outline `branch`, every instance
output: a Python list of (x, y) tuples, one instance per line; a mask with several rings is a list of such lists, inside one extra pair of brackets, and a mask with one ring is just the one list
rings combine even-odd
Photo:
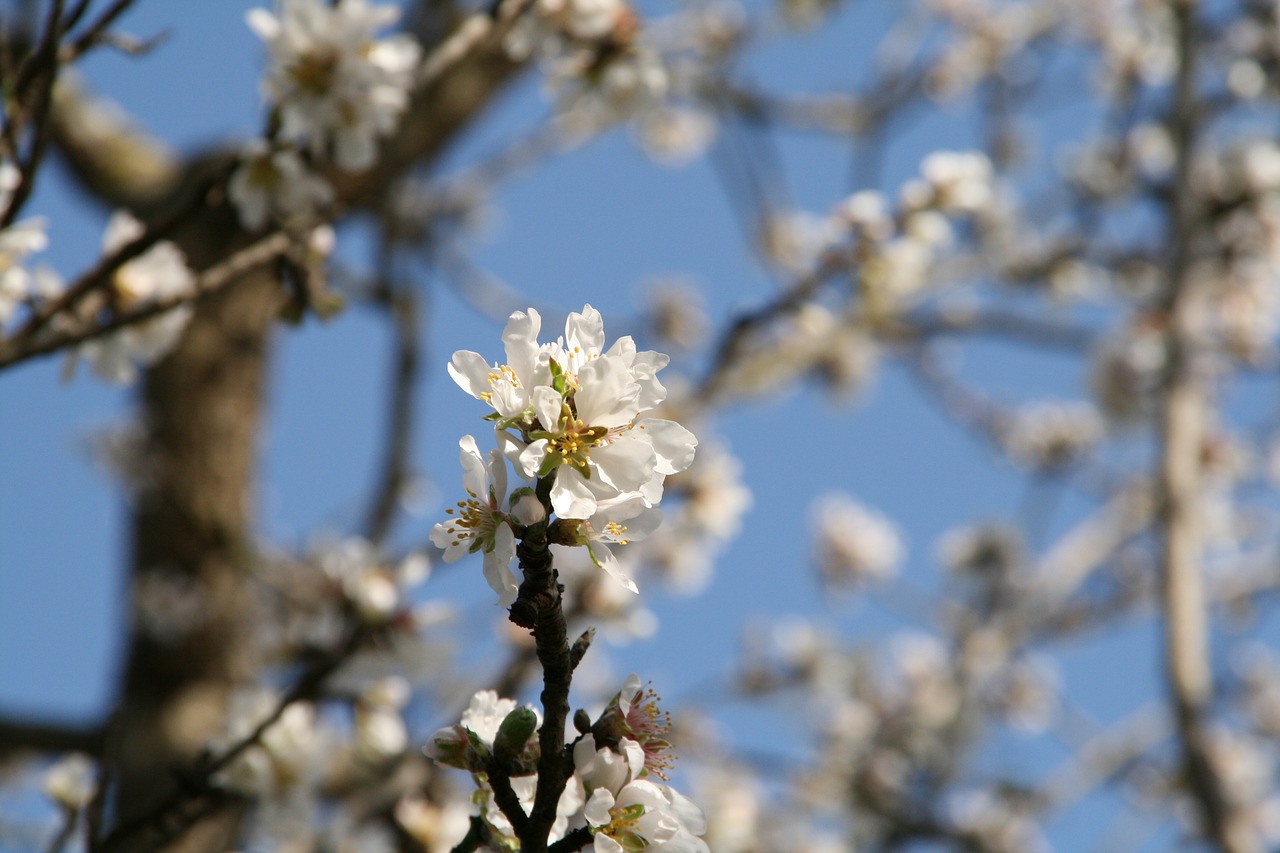
[(1199, 518), (1199, 500), (1203, 488), (1201, 462), (1209, 403), (1205, 377), (1194, 347), (1196, 318), (1191, 283), (1192, 243), (1196, 230), (1197, 207), (1191, 176), (1197, 127), (1195, 3), (1185, 0), (1173, 3), (1179, 60), (1170, 128), (1177, 155), (1172, 187), (1166, 302), (1168, 325), (1161, 419), (1161, 440), (1158, 476), (1163, 502), (1160, 514), (1161, 530), (1166, 683), (1173, 706), (1186, 786), (1198, 809), (1204, 832), (1223, 853), (1243, 853), (1260, 850), (1249, 831), (1237, 820), (1210, 755), (1208, 714), (1214, 691), (1210, 658), (1207, 609), (1202, 576), (1203, 541)]
[(148, 303), (133, 311), (117, 315), (102, 323), (40, 335), (39, 331), (58, 314), (73, 313), (75, 306), (89, 294), (109, 284), (114, 273), (125, 263), (154, 246), (164, 229), (152, 229), (114, 254), (103, 259), (59, 297), (34, 314), (30, 321), (7, 342), (0, 342), (0, 370), (39, 356), (45, 355), (110, 334), (121, 329), (150, 319), (216, 291), (240, 276), (285, 254), (297, 242), (293, 236), (283, 232), (273, 232), (201, 273), (190, 291)]
[(419, 297), (412, 286), (399, 286), (393, 281), (392, 258), (394, 251), (390, 246), (382, 246), (384, 268), (377, 298), (392, 320), (395, 337), (395, 352), (392, 365), (390, 402), (383, 460), (366, 519), (366, 536), (373, 544), (380, 544), (390, 532), (400, 500), (411, 477), (412, 445), (415, 434), (415, 406), (422, 347), (419, 311)]
[(88, 726), (62, 725), (46, 722), (29, 721), (20, 719), (0, 719), (0, 757), (9, 751), (31, 750), (45, 752), (78, 752), (97, 757), (102, 754), (104, 731), (99, 725)]
[[(565, 748), (565, 730), (569, 712), (569, 692), (573, 668), (567, 634), (567, 623), (562, 605), (563, 587), (559, 584), (547, 538), (547, 526), (545, 522), (528, 528), (516, 551), (524, 577), (516, 602), (510, 607), (510, 619), (515, 624), (532, 630), (538, 657), (543, 669), (543, 689), (541, 695), (544, 719), (539, 734), (541, 752), (538, 765), (538, 780), (533, 809), (523, 832), (518, 832), (522, 853), (542, 853), (547, 850), (547, 841), (568, 776), (568, 759)], [(543, 479), (538, 488), (549, 518), (551, 511), (547, 494), (550, 481)]]
[[(192, 825), (215, 812), (235, 796), (220, 789), (215, 782), (216, 775), (252, 747), (258, 744), (269, 729), (276, 724), (291, 705), (316, 698), (328, 680), (369, 638), (369, 631), (355, 628), (339, 646), (313, 663), (281, 698), (272, 712), (245, 737), (217, 756), (205, 760), (186, 777), (172, 796), (153, 809), (115, 827), (101, 842), (99, 849), (106, 851), (132, 851), (140, 849), (154, 849), (179, 836)], [(143, 846), (138, 836), (147, 836), (152, 842)]]

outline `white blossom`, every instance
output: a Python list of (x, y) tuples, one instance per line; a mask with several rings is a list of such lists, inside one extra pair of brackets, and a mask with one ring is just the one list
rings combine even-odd
[(709, 853), (709, 848), (699, 836), (706, 832), (706, 821), (700, 809), (669, 786), (656, 784), (645, 779), (637, 779), (624, 786), (616, 795), (604, 787), (595, 788), (587, 802), (584, 813), (594, 835), (594, 853), (619, 853), (650, 848), (681, 853)]
[[(91, 363), (98, 374), (108, 381), (128, 385), (136, 379), (138, 367), (151, 364), (169, 352), (176, 344), (191, 317), (191, 305), (179, 305), (152, 318), (132, 324), (110, 334), (84, 344), (79, 351)], [(116, 271), (112, 283), (114, 302), (122, 312), (140, 308), (152, 303), (186, 295), (193, 290), (195, 282), (182, 253), (172, 242), (160, 241), (139, 256), (121, 265)], [(120, 210), (110, 219), (103, 240), (103, 252), (109, 256), (143, 235), (143, 225), (128, 213)]]
[(75, 811), (82, 809), (89, 804), (97, 788), (94, 760), (80, 753), (72, 753), (63, 757), (45, 771), (43, 779), (43, 787), (45, 794), (64, 809)]
[(308, 216), (332, 200), (332, 189), (324, 179), (310, 170), (296, 151), (290, 148), (274, 148), (262, 140), (253, 140), (242, 151), (240, 164), (228, 182), (228, 194), (238, 213), (242, 224), (251, 231), (262, 228), (273, 218), (285, 221), (297, 216)]
[(263, 84), (263, 95), (280, 110), (281, 134), (284, 138), (306, 143), (319, 154), (332, 141), (335, 164), (349, 171), (367, 169), (375, 161), (377, 138), (393, 132), (409, 102), (409, 91), (421, 49), (407, 33), (376, 40), (375, 32), (398, 21), (400, 10), (393, 5), (371, 5), (365, 0), (346, 0), (332, 4), (323, 0), (279, 0), (276, 14), (257, 8), (247, 14), (248, 25), (267, 45), (271, 59)]
[(47, 246), (46, 221), (42, 216), (15, 223), (0, 231), (0, 328), (9, 322), (21, 305), (37, 295), (37, 282), (32, 273), (24, 265), (27, 255), (44, 250)]
[(453, 516), (449, 521), (436, 524), (431, 533), (431, 542), (444, 549), (445, 562), (455, 562), (465, 554), (480, 551), (483, 555), (484, 574), (491, 587), (498, 595), (501, 606), (508, 606), (515, 601), (518, 584), (509, 566), (516, 552), (515, 535), (507, 515), (502, 508), (507, 500), (507, 471), (505, 458), (499, 450), (491, 450), (487, 458), (481, 456), (474, 437), (468, 435), (459, 440), (461, 462), (464, 470), (463, 484), (468, 497), (446, 512)]
[(549, 496), (556, 514), (564, 519), (589, 519), (604, 504), (638, 495), (648, 508), (660, 501), (665, 477), (688, 468), (698, 440), (686, 429), (673, 421), (641, 417), (664, 400), (667, 392), (656, 375), (669, 361), (664, 354), (638, 351), (630, 337), (622, 337), (606, 350), (603, 323), (599, 312), (587, 304), (582, 312), (569, 314), (563, 338), (542, 345), (537, 339), (542, 321), (536, 310), (512, 313), (504, 333), (508, 364), (492, 366), (478, 353), (462, 350), (454, 354), (448, 371), (462, 389), (495, 408), (498, 426), (518, 449), (512, 459), (526, 477), (555, 477)]
[(882, 515), (863, 506), (845, 494), (833, 494), (820, 499), (815, 506), (816, 557), (824, 579), (836, 586), (871, 580), (885, 580), (895, 573), (903, 554), (902, 538), (892, 523)]

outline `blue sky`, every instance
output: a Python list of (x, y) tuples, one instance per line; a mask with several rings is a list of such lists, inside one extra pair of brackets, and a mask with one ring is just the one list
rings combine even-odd
[[(712, 588), (696, 599), (654, 598), (662, 630), (651, 640), (608, 651), (622, 674), (635, 669), (672, 697), (727, 675), (747, 619), (814, 614), (847, 635), (883, 635), (899, 620), (865, 601), (825, 601), (809, 562), (806, 542), (810, 501), (824, 491), (844, 489), (895, 519), (910, 539), (908, 574), (925, 588), (937, 588), (932, 546), (940, 533), (962, 522), (1012, 516), (1026, 492), (1024, 477), (995, 461), (990, 450), (948, 423), (899, 367), (889, 366), (855, 405), (830, 403), (810, 387), (724, 411), (712, 429), (743, 460), (756, 501), (741, 538), (722, 556)], [(65, 383), (57, 357), (0, 374), (0, 567), (0, 711), (95, 720), (109, 707), (120, 650), (124, 506), (117, 488), (86, 451), (95, 435), (126, 417), (132, 394), (104, 386), (86, 372)], [(554, 331), (564, 313), (591, 302), (609, 318), (634, 315), (646, 280), (680, 273), (701, 283), (713, 322), (767, 299), (778, 287), (750, 257), (711, 167), (702, 161), (674, 170), (652, 165), (620, 131), (514, 180), (498, 199), (498, 216), (474, 256), (528, 295)], [(264, 531), (282, 543), (298, 542), (317, 529), (342, 532), (356, 526), (380, 447), (389, 341), (386, 329), (359, 306), (329, 323), (281, 329), (264, 444), (259, 514)], [(168, 37), (149, 55), (136, 60), (101, 50), (83, 67), (85, 77), (180, 148), (253, 135), (262, 118), (255, 85), (261, 61), (256, 41), (242, 22), (249, 2), (141, 2), (123, 25), (143, 38), (167, 29)], [(448, 379), (443, 366), (456, 348), (498, 356), (501, 330), (435, 282), (429, 282), (424, 421), (414, 443), (421, 468), (437, 487), (424, 515), (402, 525), (400, 543), (421, 542), (457, 483), (457, 437), (485, 430), (478, 407)], [(1081, 705), (1103, 718), (1121, 715), (1158, 690), (1154, 633), (1140, 623), (1106, 642), (1080, 641), (1063, 655), (1067, 681)], [(802, 89), (849, 82), (872, 26), (846, 15), (837, 27), (766, 52), (757, 71)], [(108, 212), (88, 207), (55, 166), (46, 172), (30, 210), (52, 220), (50, 261), (66, 276), (93, 259)], [(1013, 399), (1052, 386), (1053, 397), (1085, 393), (1068, 361), (993, 346), (973, 354), (965, 367)], [(849, 150), (829, 141), (795, 136), (781, 146), (799, 208), (823, 213), (844, 193)], [(450, 163), (466, 162), (534, 122), (547, 109), (534, 80), (511, 92)], [(888, 187), (909, 174), (929, 149), (966, 147), (975, 142), (960, 115), (941, 115), (906, 132), (885, 165)], [(444, 574), (433, 594), (461, 596), (485, 619), (489, 592), (476, 564)], [(758, 741), (758, 714), (733, 709), (724, 714), (734, 742)], [(344, 235), (339, 256), (355, 266), (368, 261), (369, 249), (357, 227)], [(1011, 742), (994, 760), (1017, 767), (1027, 746)]]

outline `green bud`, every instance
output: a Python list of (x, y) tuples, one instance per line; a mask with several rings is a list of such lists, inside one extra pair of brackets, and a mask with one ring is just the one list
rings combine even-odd
[(500, 764), (508, 765), (521, 755), (537, 727), (537, 715), (531, 708), (520, 706), (509, 713), (500, 726), (494, 741), (494, 756)]

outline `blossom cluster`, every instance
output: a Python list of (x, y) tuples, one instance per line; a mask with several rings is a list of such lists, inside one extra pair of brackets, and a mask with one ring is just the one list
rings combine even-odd
[(311, 214), (331, 200), (333, 191), (325, 180), (312, 171), (307, 158), (331, 158), (334, 165), (345, 171), (364, 171), (376, 162), (378, 139), (394, 131), (407, 107), (421, 50), (412, 36), (402, 33), (379, 39), (375, 34), (396, 22), (402, 11), (393, 5), (372, 5), (364, 0), (280, 0), (276, 13), (256, 8), (247, 14), (248, 25), (265, 43), (271, 58), (262, 85), (263, 97), (273, 106), (278, 127), (269, 140), (251, 140), (242, 153), (241, 164), (231, 179), (228, 191), (245, 227), (258, 230), (272, 218), (283, 220)]
[[(191, 304), (178, 305), (147, 320), (127, 325), (119, 330), (86, 343), (79, 350), (103, 379), (119, 384), (129, 384), (136, 380), (139, 367), (151, 364), (169, 352), (177, 343), (193, 314)], [(161, 240), (139, 256), (121, 265), (114, 274), (107, 302), (112, 311), (119, 313), (144, 308), (152, 304), (189, 297), (195, 292), (195, 279), (181, 250), (171, 242)], [(144, 226), (130, 214), (120, 210), (109, 221), (103, 239), (103, 253), (110, 256), (144, 234)]]
[[(490, 407), (498, 447), (483, 456), (474, 437), (465, 435), (460, 442), (466, 499), (448, 512), (455, 517), (434, 527), (431, 537), (450, 563), (466, 553), (483, 552), (485, 576), (505, 606), (514, 601), (518, 583), (510, 569), (517, 536), (528, 526), (548, 523), (552, 512), (559, 518), (548, 528), (554, 544), (586, 547), (594, 563), (636, 591), (610, 549), (642, 538), (658, 526), (665, 478), (689, 468), (698, 442), (691, 432), (674, 421), (644, 416), (662, 403), (667, 391), (656, 376), (669, 359), (653, 351), (638, 351), (631, 337), (622, 337), (606, 350), (602, 315), (589, 305), (567, 317), (564, 337), (540, 344), (541, 318), (536, 310), (512, 313), (504, 331), (506, 364), (492, 364), (472, 350), (455, 352), (448, 370), (461, 389)], [(508, 494), (508, 463), (526, 483)]]
[[(597, 719), (572, 745), (573, 771), (562, 794), (549, 840), (557, 841), (573, 830), (586, 828), (591, 835), (595, 853), (617, 853), (649, 849), (685, 853), (703, 853), (710, 849), (700, 837), (708, 829), (702, 811), (681, 793), (661, 780), (673, 757), (667, 735), (669, 722), (652, 693), (643, 689), (638, 677), (632, 674)], [(494, 771), (510, 775), (510, 784), (526, 811), (532, 805), (539, 781), (535, 766), (539, 745), (534, 733), (539, 714), (530, 706), (519, 707), (513, 699), (500, 699), (494, 691), (477, 691), (458, 725), (441, 728), (429, 739), (425, 752), (440, 764), (471, 771), (480, 791), (475, 799), (491, 834), (514, 844), (511, 822), (498, 806), (489, 780)]]

